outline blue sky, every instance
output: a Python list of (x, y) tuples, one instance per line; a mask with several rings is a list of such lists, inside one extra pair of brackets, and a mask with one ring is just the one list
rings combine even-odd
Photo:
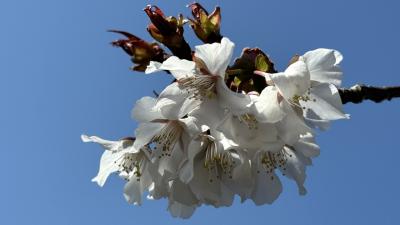
[[(138, 224), (258, 224), (365, 224), (400, 224), (398, 213), (400, 197), (399, 164), (400, 153), (398, 144), (400, 121), (400, 100), (378, 104), (366, 102), (360, 105), (346, 105), (344, 110), (351, 115), (351, 120), (336, 122), (328, 132), (320, 134), (317, 139), (323, 152), (308, 171), (307, 188), (309, 192), (305, 197), (298, 196), (295, 183), (284, 181), (284, 193), (273, 205), (257, 207), (250, 202), (241, 205), (237, 200), (233, 207), (223, 208), (201, 207), (190, 220), (173, 219), (166, 210), (166, 201), (146, 201), (141, 208), (128, 205), (122, 195), (123, 182), (113, 175), (102, 189), (89, 181), (97, 173), (98, 163), (102, 150), (96, 145), (82, 144), (79, 137), (83, 133), (114, 139), (133, 134), (137, 122), (130, 119), (130, 111), (135, 101), (145, 95), (151, 95), (153, 90), (161, 90), (171, 79), (165, 74), (145, 75), (129, 71), (130, 61), (122, 51), (111, 47), (108, 43), (119, 36), (104, 31), (112, 28), (126, 30), (146, 39), (151, 40), (145, 29), (148, 19), (142, 10), (147, 3), (158, 4), (167, 14), (175, 15), (181, 12), (188, 16), (190, 11), (184, 7), (189, 1), (100, 0), (96, 1), (60, 0), (2, 0), (0, 4), (0, 101), (2, 106), (0, 112), (1, 161), (0, 166), (1, 181), (0, 190), (0, 224)], [(201, 1), (209, 10), (217, 4), (222, 7), (222, 33), (236, 43), (236, 57), (243, 47), (259, 47), (269, 54), (281, 71), (293, 54), (320, 47), (335, 48), (343, 52), (344, 86), (362, 83), (373, 85), (400, 85), (398, 63), (400, 48), (400, 5), (397, 0), (334, 1), (302, 0), (236, 1)], [(198, 44), (191, 30), (186, 29), (187, 40), (193, 45)]]

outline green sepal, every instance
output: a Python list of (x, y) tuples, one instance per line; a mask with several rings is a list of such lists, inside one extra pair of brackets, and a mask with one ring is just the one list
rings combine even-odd
[(267, 72), (269, 70), (269, 66), (266, 58), (263, 54), (258, 54), (255, 61), (255, 66), (256, 70), (263, 71), (263, 72)]

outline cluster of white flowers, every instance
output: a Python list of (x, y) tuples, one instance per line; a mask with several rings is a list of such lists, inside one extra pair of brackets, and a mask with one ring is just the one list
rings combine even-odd
[(319, 156), (319, 148), (314, 139), (314, 129), (326, 129), (332, 120), (348, 118), (342, 111), (342, 103), (337, 89), (341, 83), (342, 72), (339, 66), (343, 56), (337, 51), (328, 49), (318, 49), (304, 53), (283, 72), (272, 74), (256, 71), (261, 76), (265, 77), (267, 85), (262, 92), (237, 93), (229, 89), (225, 83), (225, 72), (231, 60), (234, 44), (227, 38), (223, 38), (221, 42), (196, 46), (193, 61), (183, 60), (171, 55), (164, 63), (151, 62), (147, 68), (146, 73), (168, 71), (177, 79), (162, 91), (157, 98), (145, 97), (137, 101), (132, 113), (133, 118), (140, 122), (135, 132), (135, 138), (128, 138), (115, 141), (109, 141), (93, 136), (82, 135), (83, 141), (100, 143), (106, 150), (101, 158), (99, 174), (92, 180), (102, 186), (110, 174), (116, 172), (127, 181), (123, 193), (129, 203), (141, 205), (144, 192), (148, 194), (149, 199), (167, 198), (169, 203), (168, 209), (173, 216), (189, 218), (198, 206), (204, 204), (216, 207), (231, 205), (236, 194), (244, 201), (250, 198), (256, 205), (271, 204), (281, 194), (282, 187), (278, 173), (293, 180), (297, 183), (300, 195), (307, 193), (304, 186), (306, 166), (311, 165), (311, 158)]

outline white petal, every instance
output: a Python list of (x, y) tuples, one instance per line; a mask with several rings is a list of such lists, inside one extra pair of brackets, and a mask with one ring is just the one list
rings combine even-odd
[(271, 204), (277, 199), (282, 191), (282, 185), (280, 179), (276, 175), (274, 172), (270, 174), (268, 174), (264, 171), (260, 170), (260, 172), (255, 174), (255, 184), (254, 189), (252, 193), (251, 198), (256, 205)]
[(164, 152), (160, 149), (162, 149), (161, 145), (156, 147), (160, 150), (154, 152), (154, 158), (158, 160), (156, 164), (158, 164), (158, 172), (162, 177), (167, 172), (172, 174), (176, 174), (179, 167), (183, 159), (183, 154), (181, 146), (177, 143), (173, 146), (173, 148), (171, 152), (171, 156), (161, 156)]
[(189, 61), (184, 59), (179, 59), (179, 58), (175, 56), (171, 56), (166, 60), (161, 65), (160, 69), (170, 71), (173, 76), (178, 80), (185, 77), (189, 76), (193, 76), (193, 72), (195, 68), (195, 64), (193, 61)]
[(175, 179), (172, 184), (170, 192), (170, 199), (172, 200), (188, 206), (196, 205), (198, 202), (198, 201), (196, 197), (188, 185), (182, 182), (179, 179)]
[(341, 85), (342, 76), (342, 72), (340, 66), (339, 68), (339, 63), (342, 61), (343, 57), (340, 52), (332, 49), (323, 49), (321, 48), (305, 53), (302, 58), (306, 63), (310, 72), (311, 80), (316, 81), (322, 83), (329, 83), (333, 84), (338, 87)]
[(171, 202), (168, 207), (168, 210), (174, 218), (175, 217), (186, 219), (190, 218), (193, 214), (197, 207), (198, 206), (187, 206), (183, 204), (176, 202)]
[(182, 166), (179, 170), (179, 176), (180, 180), (186, 184), (187, 184), (193, 179), (194, 173), (193, 162), (194, 161), (190, 162), (188, 160), (184, 162)]
[(193, 178), (189, 184), (194, 193), (199, 200), (207, 203), (208, 204), (216, 204), (220, 202), (222, 192), (221, 191), (221, 185), (218, 178), (217, 179), (215, 173), (211, 173), (209, 174), (208, 170), (204, 166), (203, 161), (197, 160), (194, 164), (194, 174)]
[(179, 79), (188, 76), (192, 76), (195, 67), (195, 63), (191, 61), (186, 60), (182, 60), (175, 56), (171, 56), (166, 60), (162, 63), (151, 61), (150, 63), (147, 67), (145, 73), (147, 74), (164, 70), (169, 71), (170, 71), (173, 76), (177, 79)]
[(142, 174), (139, 179), (134, 175), (131, 177), (124, 187), (124, 196), (126, 200), (128, 203), (137, 205), (141, 205), (142, 201), (142, 197), (145, 190), (146, 191), (153, 181), (152, 182), (152, 178), (150, 174), (149, 166), (150, 162), (146, 162), (144, 166), (143, 165)]
[(99, 169), (97, 176), (92, 179), (92, 182), (96, 182), (98, 185), (102, 187), (105, 183), (108, 177), (111, 173), (117, 172), (119, 168), (118, 163), (125, 153), (125, 152), (121, 151), (117, 152), (107, 151), (105, 151), (102, 156), (100, 160), (100, 164)]
[(232, 175), (232, 179), (223, 182), (227, 185), (227, 187), (232, 191), (240, 196), (242, 202), (249, 198), (254, 185), (254, 181), (252, 173), (250, 161), (247, 157), (247, 155), (244, 151), (238, 150), (225, 150), (226, 151), (232, 151), (233, 156), (237, 155), (237, 157), (234, 157), (235, 165)]
[[(169, 187), (166, 181), (168, 177), (166, 176), (163, 177), (158, 174), (157, 175), (157, 170), (155, 174), (153, 174), (153, 182), (149, 187), (149, 193), (147, 197), (148, 199), (155, 200), (168, 197), (169, 191)], [(154, 170), (156, 170), (155, 167)]]
[[(179, 86), (178, 82), (173, 82), (164, 89), (159, 95), (159, 97), (160, 99), (165, 98), (172, 98), (174, 96), (184, 96), (186, 92), (186, 91), (183, 90), (179, 88)], [(187, 94), (186, 95), (187, 97)]]
[(190, 143), (187, 150), (187, 158), (189, 162), (194, 163), (194, 159), (200, 152), (204, 147), (204, 143), (205, 144), (201, 137), (198, 138), (194, 139), (190, 142)]
[(256, 97), (256, 100), (254, 106), (254, 113), (252, 113), (257, 119), (259, 122), (268, 123), (274, 123), (279, 121), (282, 120), (286, 113), (282, 110), (278, 101), (278, 93), (276, 88), (271, 86), (267, 86), (261, 93), (260, 96)]
[(304, 184), (306, 177), (305, 171), (306, 169), (306, 165), (310, 163), (306, 162), (310, 160), (301, 155), (303, 154), (298, 154), (288, 148), (285, 148), (285, 149), (289, 155), (290, 154), (292, 156), (287, 158), (286, 166), (286, 170), (282, 171), (286, 176), (290, 178), (295, 180), (298, 186), (299, 194), (301, 195), (305, 195), (307, 191), (306, 190), (304, 186)]
[[(311, 115), (315, 114), (319, 120), (331, 120), (344, 119), (349, 118), (342, 111), (342, 105), (340, 96), (338, 91), (336, 87), (332, 84), (321, 84), (311, 88), (310, 92), (310, 100), (306, 101), (300, 101), (300, 105), (305, 108), (304, 115), (306, 118), (310, 113)], [(315, 117), (311, 117), (311, 119), (316, 119)], [(312, 112), (306, 112), (310, 110)]]
[(223, 207), (221, 206), (227, 207), (232, 205), (234, 200), (234, 193), (224, 185), (225, 184), (221, 182), (221, 195), (219, 201), (213, 204), (215, 205), (212, 206), (217, 207)]
[(171, 120), (175, 120), (181, 118), (186, 115), (200, 104), (200, 102), (190, 98), (187, 92), (179, 88), (178, 83), (174, 82), (168, 86), (161, 92), (158, 100), (156, 106), (161, 112), (164, 118), (167, 118)]
[(227, 87), (222, 78), (218, 79), (216, 88), (217, 90), (217, 97), (220, 107), (222, 107), (225, 109), (229, 109), (233, 114), (238, 115), (245, 113), (247, 109), (252, 104), (251, 100), (249, 96), (241, 93), (238, 93), (234, 92)]
[(285, 99), (290, 99), (296, 95), (301, 96), (305, 93), (310, 86), (310, 75), (306, 65), (303, 61), (299, 60), (288, 67), (285, 71), (280, 73), (272, 74), (270, 76), (275, 85), (279, 90), (282, 95)]
[(292, 146), (296, 149), (294, 150), (301, 152), (304, 156), (309, 157), (317, 157), (320, 153), (320, 147), (315, 143), (314, 136), (311, 134), (307, 134), (305, 135), (301, 135), (301, 137), (299, 141), (295, 144)]
[(180, 118), (186, 114), (191, 110), (189, 103), (194, 102), (188, 99), (188, 95), (182, 90), (178, 87), (176, 81), (168, 86), (164, 90), (160, 95), (156, 106), (161, 112), (163, 117), (171, 120), (175, 120)]
[(224, 37), (221, 41), (221, 43), (204, 44), (195, 47), (195, 56), (201, 59), (205, 63), (212, 75), (218, 75), (224, 78), (226, 69), (230, 62), (233, 52), (234, 47), (234, 43), (229, 40), (228, 38)]
[(196, 118), (192, 116), (189, 116), (182, 119), (179, 119), (179, 120), (187, 133), (190, 137), (196, 137), (201, 131), (197, 124), (197, 118)]
[(140, 181), (139, 181), (136, 179), (131, 179), (124, 187), (124, 193), (123, 193), (126, 200), (129, 204), (141, 205), (142, 201), (142, 198), (143, 190), (141, 190), (141, 188)]
[[(319, 129), (323, 131), (325, 131), (329, 129), (330, 127), (330, 121), (326, 120), (322, 120), (315, 115), (311, 115), (311, 113), (306, 113), (306, 116), (305, 121), (307, 125), (314, 129)], [(308, 112), (310, 112), (309, 110)]]
[(160, 68), (162, 64), (159, 62), (154, 61), (150, 61), (150, 62), (145, 71), (146, 74), (148, 74), (160, 71), (162, 70)]
[(224, 118), (225, 117), (225, 113), (223, 109), (219, 106), (219, 102), (215, 99), (210, 99), (202, 102), (197, 108), (192, 111), (191, 111), (189, 115), (195, 117), (198, 127), (201, 127), (203, 131), (205, 131), (209, 129), (214, 130)]
[(164, 124), (160, 123), (141, 123), (137, 128), (135, 131), (136, 140), (135, 140), (134, 144), (134, 148), (136, 149), (140, 149), (145, 145), (149, 143), (155, 135), (159, 133), (160, 131), (164, 126)]
[(283, 108), (286, 113), (286, 116), (280, 121), (276, 124), (277, 129), (280, 137), (285, 143), (291, 145), (295, 143), (299, 140), (301, 134), (312, 133), (314, 133), (313, 132), (310, 127), (307, 126), (302, 118), (296, 113), (288, 103), (284, 101), (283, 104)]
[(161, 119), (163, 118), (160, 111), (156, 106), (156, 99), (151, 97), (146, 96), (138, 100), (135, 105), (132, 111), (132, 117), (138, 121), (141, 122), (148, 122), (152, 121), (156, 119)]
[(231, 149), (237, 149), (239, 147), (236, 143), (229, 139), (225, 137), (225, 135), (223, 133), (213, 129), (211, 129), (210, 132), (213, 137), (217, 140), (219, 145), (220, 145), (222, 149), (226, 150)]
[(187, 161), (181, 169), (180, 174), (180, 178), (183, 182), (187, 184), (188, 183), (193, 179), (194, 173), (194, 158), (199, 154), (203, 147), (204, 142), (202, 142), (200, 138), (196, 139), (193, 139), (190, 143), (187, 149)]
[(225, 137), (229, 139), (235, 143), (242, 148), (250, 150), (257, 150), (270, 143), (278, 142), (278, 132), (276, 128), (273, 124), (265, 123), (257, 123), (257, 128), (249, 128), (245, 122), (241, 122), (237, 116), (228, 115), (225, 120), (223, 120), (217, 130), (223, 133)]
[(91, 142), (100, 144), (105, 150), (112, 151), (120, 151), (123, 149), (123, 145), (122, 141), (112, 141), (106, 140), (96, 136), (93, 136), (81, 135), (81, 138), (83, 142)]

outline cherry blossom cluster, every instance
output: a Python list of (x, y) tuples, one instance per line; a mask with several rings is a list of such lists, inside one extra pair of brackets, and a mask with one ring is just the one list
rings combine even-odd
[(332, 120), (349, 118), (342, 110), (342, 104), (338, 90), (341, 84), (342, 74), (339, 64), (342, 60), (342, 56), (338, 51), (330, 49), (316, 49), (294, 58), (284, 72), (254, 70), (254, 74), (263, 84), (262, 89), (256, 88), (246, 92), (246, 88), (239, 89), (234, 85), (238, 80), (229, 79), (228, 72), (235, 44), (224, 36), (221, 41), (196, 46), (191, 60), (170, 56), (164, 61), (150, 61), (145, 69), (147, 74), (166, 71), (176, 80), (155, 97), (144, 97), (137, 101), (132, 111), (132, 117), (139, 122), (134, 137), (113, 141), (104, 140), (98, 137), (82, 135), (82, 141), (100, 143), (105, 150), (101, 158), (99, 173), (93, 180), (102, 187), (110, 173), (117, 173), (127, 181), (123, 191), (127, 201), (136, 205), (142, 204), (142, 198), (146, 193), (148, 199), (168, 198), (168, 209), (174, 217), (189, 218), (196, 208), (204, 204), (216, 207), (231, 206), (236, 195), (240, 197), (241, 201), (252, 200), (256, 205), (271, 204), (276, 200), (282, 191), (282, 185), (280, 179), (284, 176), (295, 181), (300, 195), (306, 194), (305, 182), (307, 166), (311, 165), (313, 158), (319, 155), (319, 148), (314, 139), (316, 129), (326, 130)]

